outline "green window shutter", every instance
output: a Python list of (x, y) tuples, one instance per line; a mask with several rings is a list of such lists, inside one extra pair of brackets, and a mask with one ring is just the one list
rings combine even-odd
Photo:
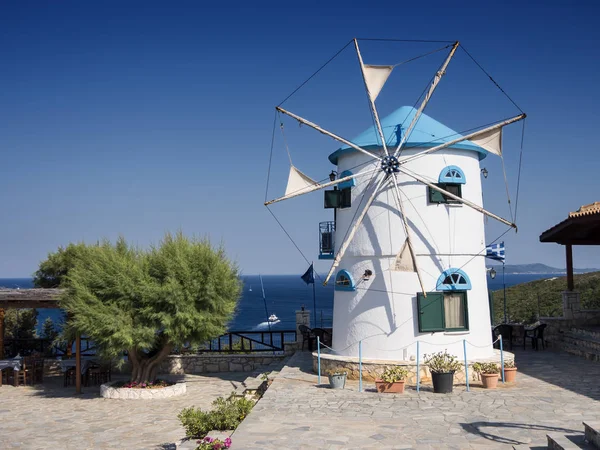
[(419, 332), (427, 332), (444, 331), (445, 329), (444, 314), (444, 300), (443, 293), (439, 292), (428, 292), (426, 297), (421, 293), (417, 293)]
[[(447, 201), (444, 195), (440, 192), (430, 187), (428, 187), (429, 195), (429, 199), (430, 203), (446, 203)], [(439, 187), (444, 188), (446, 187), (443, 185), (438, 185)]]

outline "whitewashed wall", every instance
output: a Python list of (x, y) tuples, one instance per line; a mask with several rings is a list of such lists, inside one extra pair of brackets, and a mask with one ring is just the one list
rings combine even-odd
[[(374, 202), (340, 264), (339, 270), (346, 269), (351, 273), (358, 288), (354, 292), (334, 291), (333, 347), (344, 355), (358, 355), (358, 340), (363, 340), (363, 358), (402, 360), (416, 355), (415, 340), (421, 341), (420, 354), (446, 350), (463, 358), (463, 339), (478, 346), (467, 345), (468, 359), (492, 356), (490, 318), (484, 256), (470, 256), (485, 251), (484, 219), (482, 214), (464, 205), (429, 204), (426, 186), (401, 173), (399, 179), (418, 262), (427, 291), (435, 291), (437, 280), (441, 273), (448, 268), (460, 268), (466, 272), (472, 284), (472, 289), (468, 291), (469, 330), (465, 332), (450, 332), (422, 333), (418, 331), (416, 294), (421, 291), (416, 273), (390, 271), (405, 240), (401, 217), (397, 213), (394, 197), (389, 189), (381, 193)], [(450, 165), (457, 165), (465, 174), (466, 184), (462, 185), (462, 197), (482, 206), (481, 178), (478, 152), (446, 149), (408, 163), (405, 167), (436, 183), (442, 169)], [(370, 176), (357, 178), (357, 186), (353, 188), (351, 208), (337, 210), (336, 252), (337, 252), (356, 212)], [(366, 165), (358, 169), (354, 167), (369, 160), (368, 156), (355, 152), (339, 156), (338, 172), (372, 169), (374, 165)], [(360, 278), (366, 269), (371, 269), (374, 275), (366, 282)], [(403, 156), (414, 154), (422, 149), (403, 151)], [(411, 344), (405, 351), (401, 348)]]

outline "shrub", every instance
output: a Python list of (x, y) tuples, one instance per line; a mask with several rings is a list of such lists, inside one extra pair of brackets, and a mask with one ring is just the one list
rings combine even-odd
[(496, 364), (497, 363), (490, 363), (492, 362), (485, 363), (481, 363), (477, 362), (473, 364), (473, 370), (479, 374), (497, 374), (501, 371), (500, 370)]
[(462, 365), (458, 360), (456, 356), (448, 354), (446, 349), (445, 351), (427, 355), (426, 353), (424, 356), (424, 364), (428, 366), (430, 372), (435, 373), (445, 373), (454, 372), (460, 369)]
[(508, 360), (504, 362), (504, 368), (516, 368), (516, 366), (514, 360)]
[(248, 414), (254, 405), (253, 401), (242, 398), (231, 397), (227, 399), (219, 396), (212, 404), (213, 410), (205, 412), (198, 408), (185, 408), (179, 413), (178, 417), (186, 431), (186, 437), (204, 438), (209, 431), (216, 430), (234, 430)]
[(389, 367), (385, 369), (381, 376), (381, 380), (387, 383), (391, 383), (399, 381), (404, 380), (408, 374), (408, 370), (404, 367), (398, 366), (392, 366), (394, 367)]

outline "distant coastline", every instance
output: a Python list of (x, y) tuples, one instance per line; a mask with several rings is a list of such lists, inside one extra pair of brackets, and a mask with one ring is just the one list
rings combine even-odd
[[(566, 268), (557, 268), (538, 263), (534, 263), (532, 264), (511, 265), (509, 264), (505, 265), (504, 269), (506, 274), (521, 274), (542, 275), (546, 274), (559, 275), (566, 275)], [(579, 269), (575, 268), (573, 272), (579, 274), (600, 271), (600, 269), (592, 268), (581, 268)], [(502, 271), (502, 265), (498, 264), (493, 264), (488, 266), (488, 268), (493, 268), (498, 272)]]

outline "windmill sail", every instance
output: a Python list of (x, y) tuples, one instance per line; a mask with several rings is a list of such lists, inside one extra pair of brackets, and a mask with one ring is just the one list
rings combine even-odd
[(502, 128), (497, 128), (481, 134), (476, 137), (470, 139), (471, 142), (483, 148), (489, 152), (497, 155), (502, 157)]
[(407, 242), (406, 240), (401, 250), (398, 254), (396, 258), (395, 265), (393, 271), (411, 272), (416, 272), (416, 270), (412, 256)]
[(393, 69), (393, 66), (365, 65), (363, 67), (363, 72), (366, 86), (372, 101), (374, 102), (382, 89)]
[(298, 170), (295, 166), (291, 165), (286, 189), (285, 196), (292, 194), (298, 194), (320, 185), (318, 183)]

